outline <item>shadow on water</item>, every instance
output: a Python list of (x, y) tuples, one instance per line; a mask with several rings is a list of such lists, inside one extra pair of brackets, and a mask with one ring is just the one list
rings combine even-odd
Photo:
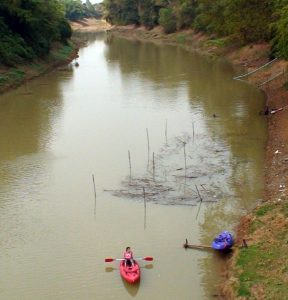
[(153, 269), (154, 267), (154, 265), (152, 264), (148, 264), (146, 265), (141, 267), (142, 270), (142, 268), (147, 269)]
[(134, 284), (131, 284), (127, 283), (122, 277), (122, 281), (125, 288), (129, 294), (130, 296), (135, 297), (137, 294), (139, 290), (140, 286), (140, 281), (138, 281), (138, 282)]
[(105, 270), (105, 272), (112, 272), (119, 269), (116, 268), (114, 267), (106, 267)]

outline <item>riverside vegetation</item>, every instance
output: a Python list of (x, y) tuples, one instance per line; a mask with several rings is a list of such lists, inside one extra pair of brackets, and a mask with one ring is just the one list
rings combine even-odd
[(166, 33), (171, 33), (183, 29), (191, 28), (214, 35), (216, 39), (227, 37), (232, 41), (237, 40), (241, 44), (263, 41), (268, 41), (272, 43), (272, 51), (271, 55), (280, 55), (286, 58), (288, 57), (288, 33), (286, 29), (288, 24), (288, 0), (171, 0), (143, 0), (139, 1), (131, 0), (104, 0), (107, 21), (116, 25), (125, 25), (132, 24), (143, 25), (149, 28), (159, 25), (163, 26)]
[(101, 17), (101, 12), (94, 7), (88, 0), (84, 4), (79, 0), (17, 0), (13, 1), (0, 1), (0, 92), (12, 86), (16, 86), (26, 80), (38, 75), (72, 59), (77, 53), (77, 45), (70, 40), (72, 32), (68, 19), (77, 19), (85, 17)]

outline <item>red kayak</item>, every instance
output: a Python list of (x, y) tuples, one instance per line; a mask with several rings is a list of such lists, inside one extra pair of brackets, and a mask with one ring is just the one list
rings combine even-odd
[(134, 266), (128, 266), (128, 264), (125, 268), (125, 262), (123, 261), (120, 262), (120, 274), (124, 280), (125, 280), (129, 283), (133, 284), (140, 280), (140, 268), (137, 262), (134, 259)]

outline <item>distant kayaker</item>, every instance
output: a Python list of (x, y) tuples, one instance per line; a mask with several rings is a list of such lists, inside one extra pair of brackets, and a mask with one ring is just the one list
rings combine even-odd
[(124, 255), (125, 263), (125, 268), (128, 264), (128, 266), (132, 266), (132, 267), (134, 266), (133, 253), (130, 248), (131, 247), (126, 247), (126, 252), (125, 250), (123, 257)]

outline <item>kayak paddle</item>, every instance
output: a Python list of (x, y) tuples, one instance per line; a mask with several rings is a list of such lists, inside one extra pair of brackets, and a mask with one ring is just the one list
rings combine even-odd
[[(122, 258), (105, 258), (105, 262), (121, 261), (123, 261), (126, 259)], [(142, 260), (149, 261), (153, 261), (153, 257), (139, 257), (137, 258), (132, 258), (135, 260)]]

